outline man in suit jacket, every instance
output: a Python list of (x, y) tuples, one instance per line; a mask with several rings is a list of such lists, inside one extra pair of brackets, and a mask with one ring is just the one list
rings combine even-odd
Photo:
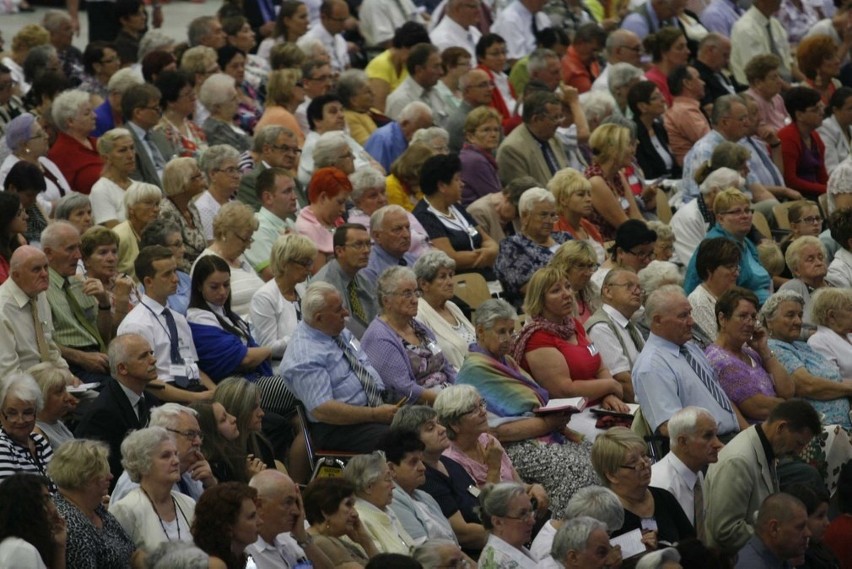
[(569, 163), (561, 145), (554, 136), (562, 120), (562, 102), (555, 94), (548, 92), (535, 92), (524, 98), (523, 115), (523, 124), (518, 126), (503, 140), (497, 151), (498, 170), (501, 181), (504, 185), (521, 176), (528, 175), (534, 178), (541, 187), (545, 187), (549, 181), (558, 170), (568, 167)]
[(162, 111), (160, 106), (161, 92), (149, 83), (131, 86), (125, 93), (121, 101), (122, 116), (125, 123), (124, 127), (130, 132), (134, 143), (136, 158), (136, 169), (130, 175), (131, 179), (152, 184), (162, 188), (162, 172), (165, 165), (177, 152), (162, 132), (156, 132), (152, 130), (160, 121)]
[(775, 464), (778, 459), (799, 453), (821, 429), (820, 418), (812, 406), (802, 399), (793, 399), (781, 403), (772, 411), (765, 422), (751, 427), (737, 435), (720, 453), (718, 462), (709, 466), (703, 500), (706, 506), (706, 539), (709, 546), (717, 546), (729, 553), (738, 552), (754, 534), (755, 514), (768, 496), (779, 491), (779, 485)]
[(252, 150), (257, 155), (258, 159), (253, 169), (242, 176), (237, 194), (237, 200), (250, 206), (259, 211), (262, 205), (261, 201), (256, 192), (256, 184), (258, 176), (268, 168), (282, 168), (289, 171), (295, 180), (297, 161), (300, 151), (295, 133), (288, 128), (277, 125), (267, 125), (255, 133)]
[(125, 334), (116, 337), (109, 345), (108, 352), (111, 373), (114, 380), (106, 382), (103, 389), (81, 420), (75, 432), (75, 437), (99, 439), (107, 442), (110, 448), (110, 470), (114, 478), (111, 484), (111, 491), (122, 472), (120, 446), (127, 432), (144, 427), (147, 424), (150, 412), (156, 401), (154, 397), (144, 391), (146, 386), (150, 381), (157, 379), (156, 359), (150, 345), (146, 339), (136, 334)]

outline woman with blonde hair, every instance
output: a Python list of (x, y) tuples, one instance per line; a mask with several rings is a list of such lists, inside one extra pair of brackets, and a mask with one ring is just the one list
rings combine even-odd
[(591, 195), (592, 187), (588, 179), (578, 171), (572, 168), (566, 168), (557, 172), (547, 185), (547, 189), (552, 193), (556, 199), (557, 212), (559, 217), (554, 226), (554, 231), (562, 231), (568, 233), (573, 239), (586, 241), (595, 249), (599, 264), (605, 261), (606, 255), (603, 238), (597, 228), (589, 219), (594, 211)]
[(184, 257), (178, 269), (188, 273), (191, 265), (202, 251), (207, 247), (207, 240), (204, 235), (199, 212), (192, 199), (206, 189), (205, 177), (194, 158), (186, 157), (172, 159), (166, 165), (163, 172), (163, 198), (160, 204), (159, 217), (176, 224), (180, 229), (181, 235), (184, 245)]
[(158, 217), (160, 204), (162, 197), (162, 191), (156, 186), (142, 182), (134, 182), (128, 189), (124, 197), (124, 202), (126, 221), (114, 226), (113, 231), (119, 238), (118, 251), (118, 273), (123, 273), (135, 278), (135, 270), (134, 263), (139, 251), (139, 247), (142, 233), (147, 226)]
[(462, 192), (462, 204), (466, 207), (478, 199), (488, 194), (500, 192), (502, 188), (498, 174), (495, 153), (501, 139), (501, 118), (499, 112), (488, 106), (481, 106), (476, 108), (468, 114), (464, 124), (464, 131), (465, 141), (459, 155), (462, 165), (461, 177), (464, 184)]
[(800, 294), (804, 301), (803, 327), (807, 335), (814, 331), (814, 325), (812, 317), (812, 296), (815, 291), (830, 286), (825, 280), (828, 270), (827, 252), (825, 246), (819, 238), (811, 236), (802, 236), (789, 245), (785, 254), (785, 260), (793, 278), (784, 283), (778, 290), (783, 291), (791, 290)]
[(60, 368), (49, 362), (43, 362), (28, 369), (28, 373), (33, 377), (41, 390), (43, 399), (43, 404), (36, 418), (36, 426), (33, 432), (40, 434), (46, 437), (52, 448), (56, 449), (64, 442), (74, 439), (74, 435), (62, 420), (71, 411), (77, 407), (77, 400), (66, 390), (74, 378), (68, 370)]
[(585, 240), (572, 240), (563, 244), (554, 255), (548, 266), (555, 268), (564, 274), (574, 294), (576, 306), (576, 318), (583, 324), (601, 305), (599, 287), (592, 282), (592, 276), (599, 266), (596, 250)]
[(392, 163), (390, 172), (386, 180), (386, 190), (388, 203), (402, 206), (407, 212), (412, 212), (415, 206), (423, 197), (420, 187), (420, 172), (427, 159), (437, 153), (425, 143), (412, 143), (403, 154)]
[(294, 114), (298, 106), (304, 101), (305, 97), (303, 88), (301, 71), (297, 69), (282, 69), (269, 72), (266, 89), (267, 89), (264, 112), (254, 129), (256, 133), (268, 125), (278, 125), (288, 128), (295, 133), (299, 149), (303, 146), (305, 137)]
[(136, 157), (133, 139), (130, 131), (124, 128), (116, 128), (106, 132), (98, 139), (97, 146), (98, 151), (105, 163), (101, 176), (92, 187), (90, 196), (95, 224), (99, 224), (111, 228), (126, 220), (123, 204), (125, 193), (133, 182), (128, 176), (136, 169)]

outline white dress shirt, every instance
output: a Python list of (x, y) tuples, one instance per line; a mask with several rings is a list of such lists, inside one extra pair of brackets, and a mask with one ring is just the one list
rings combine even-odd
[(282, 533), (275, 537), (274, 543), (270, 544), (259, 536), (257, 541), (246, 548), (246, 553), (250, 554), (258, 569), (292, 569), (299, 563), (308, 561), (306, 554), (289, 533)]
[(498, 34), (505, 39), (507, 48), (507, 59), (512, 60), (518, 60), (530, 54), (536, 47), (536, 41), (532, 27), (533, 18), (536, 19), (537, 29), (540, 31), (552, 25), (550, 19), (542, 10), (533, 15), (519, 0), (515, 0), (499, 13), (491, 28), (491, 32)]
[(673, 452), (669, 452), (666, 456), (652, 466), (652, 476), (650, 485), (667, 490), (675, 497), (692, 524), (695, 525), (695, 515), (694, 492), (695, 484), (699, 481), (703, 484), (704, 475), (700, 472), (696, 474), (685, 465)]
[[(605, 366), (614, 374), (625, 372), (630, 372), (639, 352), (629, 334), (626, 328), (629, 322), (620, 311), (609, 305), (603, 303), (602, 308), (614, 323), (622, 342), (613, 335), (612, 329), (606, 325), (596, 325), (588, 333), (589, 338), (593, 341), (601, 355)], [(627, 354), (622, 349), (622, 344), (627, 348)]]
[[(425, 103), (431, 108), (433, 115), (433, 123), (437, 126), (444, 126), (452, 110), (442, 98), (435, 87), (426, 90), (409, 75), (387, 98), (385, 114), (389, 117), (398, 121), (402, 110), (408, 103), (419, 100)], [(304, 160), (304, 151), (301, 160)]]
[(793, 62), (787, 33), (779, 21), (774, 17), (767, 19), (756, 7), (751, 7), (734, 25), (731, 32), (731, 40), (732, 48), (730, 60), (730, 66), (737, 81), (743, 85), (748, 84), (744, 70), (746, 65), (754, 56), (772, 53), (766, 26), (770, 23), (775, 47), (782, 61), (779, 71), (789, 80)]
[(393, 39), (396, 30), (409, 21), (426, 25), (420, 11), (410, 0), (364, 0), (359, 8), (359, 29), (369, 47), (377, 46)]
[(475, 50), (477, 44), (482, 35), (480, 31), (474, 26), (470, 26), (466, 29), (464, 28), (449, 16), (445, 16), (437, 26), (429, 33), (432, 43), (442, 51), (450, 47), (461, 47), (468, 51), (471, 57), (471, 67), (477, 67), (477, 60)]
[(825, 280), (835, 287), (852, 287), (852, 252), (842, 248), (836, 252), (836, 254), (829, 267)]
[(331, 59), (331, 66), (333, 70), (339, 73), (350, 67), (350, 59), (348, 53), (347, 41), (339, 34), (331, 35), (324, 27), (320, 20), (304, 35), (318, 39), (322, 42)]

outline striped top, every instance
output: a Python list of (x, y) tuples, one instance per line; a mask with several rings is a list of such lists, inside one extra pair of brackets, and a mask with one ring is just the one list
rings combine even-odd
[(30, 437), (35, 444), (36, 452), (34, 457), (30, 452), (28, 448), (11, 439), (3, 429), (0, 433), (0, 481), (20, 472), (30, 473), (38, 475), (47, 476), (46, 469), (53, 455), (53, 451), (47, 439), (40, 434), (31, 433)]

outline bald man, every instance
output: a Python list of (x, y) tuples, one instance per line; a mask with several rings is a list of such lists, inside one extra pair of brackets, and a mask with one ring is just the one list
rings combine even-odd
[(305, 514), (300, 493), (294, 481), (287, 475), (277, 470), (267, 469), (255, 475), (248, 484), (258, 492), (258, 515), (263, 521), (257, 541), (245, 550), (251, 555), (258, 569), (267, 569), (294, 568), (305, 562), (311, 562), (316, 569), (332, 569), (335, 565), (319, 548), (305, 529)]
[(808, 515), (804, 504), (797, 498), (788, 494), (779, 493), (768, 496), (763, 502), (757, 516), (755, 534), (739, 552), (735, 569), (772, 569), (792, 566), (791, 560), (803, 558), (808, 545), (808, 540), (811, 534), (808, 525)]
[(0, 288), (0, 378), (12, 373), (20, 373), (41, 362), (49, 362), (62, 369), (68, 369), (68, 364), (63, 358), (53, 338), (54, 331), (51, 312), (45, 293), (49, 284), (47, 256), (41, 251), (29, 245), (15, 249), (10, 260), (10, 276)]

